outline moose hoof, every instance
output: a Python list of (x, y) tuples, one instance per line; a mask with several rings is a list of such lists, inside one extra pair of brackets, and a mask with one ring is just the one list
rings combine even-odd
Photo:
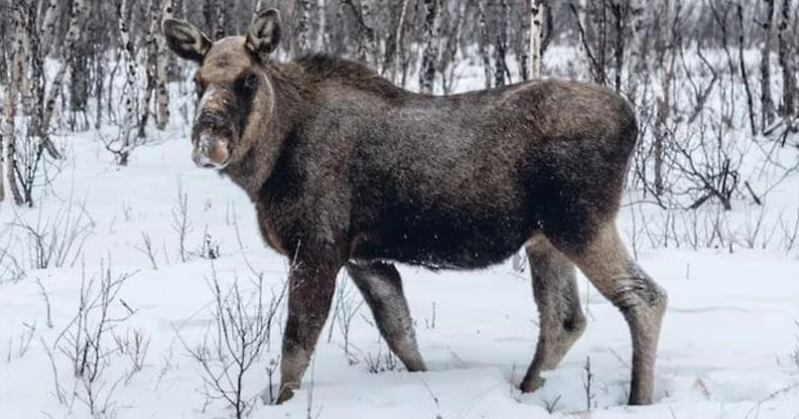
[(651, 405), (653, 402), (651, 396), (647, 396), (641, 395), (631, 394), (628, 401), (628, 405), (633, 406), (642, 406)]
[(274, 403), (275, 405), (279, 405), (286, 401), (290, 400), (294, 396), (294, 392), (291, 388), (285, 387), (280, 392), (277, 398)]
[(522, 393), (530, 393), (535, 391), (539, 389), (544, 385), (545, 381), (541, 376), (535, 378), (531, 378), (525, 377), (519, 386)]

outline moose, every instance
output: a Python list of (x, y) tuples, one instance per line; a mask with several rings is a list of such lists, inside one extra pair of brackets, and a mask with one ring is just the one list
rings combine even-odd
[(200, 167), (214, 169), (243, 189), (255, 206), (260, 232), (266, 244), (289, 259), (287, 314), (282, 344), (278, 404), (287, 401), (300, 386), (331, 305), (338, 273), (344, 267), (369, 306), (382, 337), (409, 372), (425, 371), (396, 264), (458, 270), (480, 269), (504, 262), (524, 247), (531, 267), (533, 295), (540, 315), (540, 330), (533, 359), (519, 387), (529, 393), (543, 386), (542, 371), (555, 368), (586, 327), (575, 278), (576, 267), (624, 314), (632, 336), (632, 370), (629, 405), (652, 404), (656, 350), (668, 295), (633, 260), (618, 233), (616, 219), (638, 130), (635, 116), (626, 101), (607, 88), (588, 83), (551, 79), (528, 81), (498, 88), (447, 95), (422, 95), (397, 87), (364, 64), (316, 53), (280, 63), (272, 57), (281, 39), (281, 17), (275, 8), (257, 13), (243, 36), (228, 36), (213, 42), (190, 22), (165, 18), (162, 29), (172, 52), (199, 65), (194, 79), (198, 100), (191, 133), (192, 159)]

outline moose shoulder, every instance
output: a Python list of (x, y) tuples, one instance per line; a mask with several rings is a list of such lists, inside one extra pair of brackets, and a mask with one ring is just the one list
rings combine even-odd
[(329, 310), (338, 271), (345, 267), (370, 307), (383, 337), (409, 371), (425, 370), (395, 262), (414, 264), (436, 269), (473, 269), (500, 263), (525, 246), (531, 266), (533, 288), (540, 315), (540, 333), (534, 357), (520, 388), (530, 392), (543, 385), (542, 371), (555, 368), (586, 326), (575, 283), (575, 266), (580, 268), (595, 286), (625, 314), (633, 337), (631, 404), (651, 404), (656, 350), (667, 295), (633, 261), (619, 237), (615, 223), (629, 161), (638, 134), (635, 119), (628, 105), (611, 91), (591, 84), (552, 80), (528, 82), (501, 88), (440, 97), (412, 93), (395, 86), (361, 64), (324, 56), (311, 56), (280, 64), (270, 58), (280, 39), (280, 18), (275, 10), (259, 13), (243, 37), (227, 37), (213, 42), (185, 21), (165, 20), (163, 29), (173, 52), (200, 65), (195, 79), (199, 101), (192, 130), (193, 160), (200, 166), (218, 169), (243, 188), (254, 202), (264, 241), (292, 260), (288, 312), (282, 350), (280, 402), (289, 399), (300, 383)]

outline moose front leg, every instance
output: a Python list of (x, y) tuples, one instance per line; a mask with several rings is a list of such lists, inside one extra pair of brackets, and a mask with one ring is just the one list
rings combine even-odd
[(288, 316), (283, 337), (282, 356), (280, 364), (281, 376), (280, 392), (275, 403), (279, 404), (291, 398), (294, 391), (299, 388), (303, 376), (308, 366), (319, 336), (328, 315), (335, 287), (335, 281), (338, 268), (333, 264), (324, 264), (296, 261), (292, 267), (289, 279)]

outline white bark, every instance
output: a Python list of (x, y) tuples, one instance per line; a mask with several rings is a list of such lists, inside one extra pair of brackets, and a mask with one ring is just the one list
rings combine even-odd
[(659, 25), (660, 36), (659, 45), (662, 50), (659, 54), (659, 63), (658, 67), (662, 69), (663, 73), (661, 77), (661, 93), (657, 100), (657, 113), (654, 131), (654, 181), (655, 193), (660, 197), (664, 191), (664, 168), (665, 150), (669, 137), (668, 124), (671, 118), (671, 98), (676, 60), (676, 54), (674, 42), (674, 35), (671, 30), (672, 23), (679, 19), (682, 4), (681, 0), (675, 0), (673, 12), (671, 8), (671, 0), (663, 0)]
[(646, 68), (644, 49), (646, 44), (644, 35), (645, 15), (644, 3), (643, 0), (630, 0), (630, 7), (633, 14), (630, 48), (628, 54), (632, 63), (632, 69), (628, 83), (628, 89), (630, 98), (633, 103), (637, 103), (640, 84), (643, 77), (643, 73)]
[(24, 202), (16, 178), (16, 144), (15, 123), (17, 100), (20, 93), (20, 89), (23, 85), (25, 66), (24, 68), (25, 39), (24, 16), (21, 16), (22, 12), (18, 10), (13, 12), (14, 20), (14, 34), (12, 42), (12, 52), (9, 84), (6, 87), (6, 94), (3, 106), (3, 118), (1, 130), (2, 137), (0, 143), (5, 143), (6, 162), (4, 166), (5, 172), (0, 173), (16, 204), (20, 205)]
[(66, 42), (62, 47), (62, 57), (60, 67), (53, 80), (45, 103), (42, 124), (42, 132), (49, 130), (50, 124), (55, 108), (56, 102), (61, 91), (61, 87), (68, 68), (70, 67), (72, 59), (72, 54), (74, 47), (80, 39), (81, 35), (81, 26), (86, 10), (84, 0), (74, 0), (72, 11), (70, 16), (69, 27), (66, 38)]
[(360, 0), (362, 18), (364, 23), (366, 34), (366, 39), (365, 41), (366, 45), (365, 52), (367, 60), (370, 63), (376, 68), (378, 64), (377, 41), (374, 32), (375, 27), (372, 16), (372, 2), (367, 0)]
[(579, 51), (581, 52), (580, 56), (583, 57), (586, 71), (587, 70), (589, 78), (593, 71), (592, 69), (593, 65), (590, 58), (590, 51), (587, 50), (587, 46), (590, 42), (591, 36), (589, 25), (587, 9), (588, 9), (588, 0), (579, 0), (578, 6), (576, 7), (578, 23), (583, 30), (585, 39), (582, 39), (579, 44)]
[(322, 51), (326, 49), (325, 44), (325, 35), (327, 32), (326, 25), (325, 0), (317, 0), (317, 7), (318, 30), (316, 34), (316, 48)]
[(159, 0), (149, 0), (149, 7), (147, 11), (150, 22), (148, 29), (145, 35), (145, 48), (144, 65), (146, 72), (146, 85), (142, 93), (141, 102), (139, 107), (140, 117), (139, 115), (138, 137), (143, 139), (146, 134), (146, 129), (151, 111), (150, 106), (152, 98), (157, 83), (156, 76), (157, 58), (158, 50), (157, 52), (156, 33), (158, 32), (159, 12)]
[[(26, 77), (28, 59), (32, 54), (30, 35), (28, 32), (27, 17), (20, 15), (16, 24), (16, 34), (19, 40), (20, 54), (12, 59), (21, 61), (22, 70), (20, 77), (18, 88), (19, 99), (22, 106), (22, 110), (25, 115), (29, 115), (33, 113), (34, 103), (34, 94), (21, 94), (25, 92), (32, 92), (32, 82), (30, 77)], [(23, 14), (28, 12), (21, 6), (17, 13)]]
[(404, 28), (407, 14), (408, 6), (411, 0), (403, 0), (401, 11), (395, 31), (395, 37), (396, 43), (395, 52), (396, 58), (394, 64), (394, 68), (389, 69), (392, 73), (391, 77), (393, 81), (397, 82), (397, 74), (400, 69), (402, 74), (401, 81), (402, 86), (405, 87), (405, 49), (403, 46), (403, 42)]
[(439, 47), (440, 17), (443, 7), (443, 0), (424, 0), (425, 11), (424, 42), (426, 45), (423, 54), (422, 63), (420, 71), (420, 92), (429, 94), (433, 92), (437, 65), (439, 57)]
[(311, 35), (310, 33), (311, 29), (312, 9), (313, 7), (312, 0), (297, 0), (297, 6), (296, 13), (298, 13), (298, 18), (296, 19), (295, 34), (295, 51), (292, 52), (294, 56), (300, 56), (310, 51), (311, 47), (310, 43)]
[(778, 35), (778, 50), (779, 62), (782, 72), (783, 79), (782, 106), (782, 116), (789, 118), (797, 114), (797, 110), (796, 101), (799, 94), (799, 89), (797, 86), (797, 72), (796, 65), (792, 63), (793, 59), (792, 54), (796, 53), (796, 48), (791, 49), (790, 42), (797, 42), (792, 38), (789, 30), (791, 17), (791, 4), (790, 0), (783, 0), (780, 9), (780, 17)]
[(456, 21), (454, 33), (447, 42), (444, 57), (442, 61), (446, 68), (442, 79), (443, 94), (449, 94), (454, 84), (456, 76), (455, 72), (457, 67), (456, 62), (463, 31), (464, 24), (466, 20), (466, 14), (469, 3), (465, 1), (459, 3), (457, 14), (454, 18)]
[(485, 88), (491, 88), (492, 70), (489, 53), (490, 43), (486, 19), (485, 7), (483, 1), (478, 1), (478, 22), (480, 33), (479, 49), (483, 64), (485, 83)]
[[(169, 109), (168, 80), (167, 67), (169, 55), (166, 40), (161, 31), (156, 31), (157, 35), (156, 37), (157, 61), (156, 65), (157, 87), (157, 102), (156, 123), (158, 130), (164, 130), (169, 121)], [(160, 22), (165, 19), (172, 18), (173, 12), (172, 0), (162, 0), (161, 15), (158, 25), (160, 28)]]
[(132, 42), (130, 38), (129, 28), (126, 14), (128, 9), (127, 0), (122, 0), (117, 14), (121, 45), (126, 69), (125, 114), (123, 125), (120, 132), (120, 140), (122, 144), (119, 157), (119, 165), (126, 165), (131, 147), (131, 134), (132, 128), (136, 115), (136, 64)]
[(46, 47), (52, 45), (55, 31), (55, 27), (57, 22), (57, 18), (60, 14), (60, 6), (66, 2), (55, 0), (48, 0), (41, 26), (41, 37), (40, 37), (42, 45)]
[(543, 1), (537, 0), (531, 0), (531, 14), (530, 41), (529, 62), (530, 79), (537, 79), (541, 77), (542, 63), (542, 49), (543, 23), (544, 9), (545, 5)]
[(766, 0), (766, 11), (767, 15), (763, 22), (764, 40), (761, 52), (761, 61), (760, 65), (761, 75), (761, 125), (764, 129), (773, 122), (773, 102), (771, 92), (771, 68), (770, 64), (771, 54), (771, 47), (773, 35), (773, 22), (775, 8), (774, 0)]

